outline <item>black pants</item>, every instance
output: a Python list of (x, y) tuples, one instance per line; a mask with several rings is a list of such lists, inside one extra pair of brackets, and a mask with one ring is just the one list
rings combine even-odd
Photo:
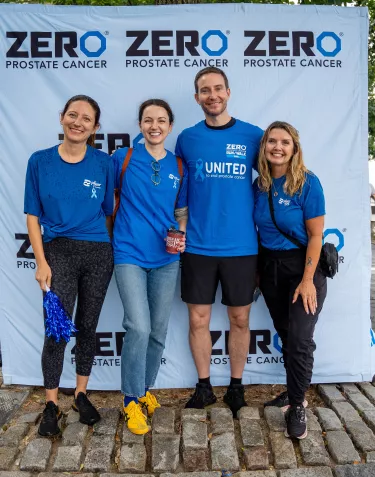
[[(76, 299), (77, 303), (75, 318), (75, 324), (77, 329), (75, 354), (76, 364), (76, 373), (83, 376), (90, 376), (95, 353), (95, 334), (101, 310), (113, 270), (113, 258), (112, 247), (111, 243), (72, 240), (64, 238), (59, 238), (44, 244), (45, 257), (52, 271), (52, 279), (51, 290), (58, 295), (67, 313), (72, 316)], [(66, 343), (63, 339), (58, 344), (51, 338), (45, 337), (42, 359), (42, 368), (44, 379), (44, 385), (46, 389), (53, 389), (59, 386), (59, 382), (63, 367), (64, 354)]]
[(305, 393), (309, 386), (311, 381), (314, 360), (313, 356), (316, 346), (313, 337), (314, 330), (326, 296), (327, 290), (326, 278), (322, 274), (318, 264), (314, 277), (314, 283), (317, 293), (317, 309), (315, 315), (306, 313), (301, 296), (299, 296), (295, 304), (292, 304), (293, 295), (302, 278), (305, 266), (306, 250), (295, 249), (286, 251), (273, 251), (262, 248), (259, 259), (260, 287), (271, 316), (276, 330), (280, 337), (282, 344), (282, 350), (287, 378), (287, 388), (290, 404), (297, 405), (303, 402)]

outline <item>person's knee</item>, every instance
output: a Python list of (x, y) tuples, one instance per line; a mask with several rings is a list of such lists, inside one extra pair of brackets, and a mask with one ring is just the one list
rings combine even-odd
[(198, 332), (210, 329), (209, 328), (210, 318), (210, 306), (202, 305), (189, 305), (189, 320), (190, 330), (193, 332)]
[(247, 307), (234, 307), (228, 308), (228, 315), (231, 327), (232, 328), (239, 328), (243, 330), (248, 329), (249, 327), (249, 318), (250, 306), (245, 306)]

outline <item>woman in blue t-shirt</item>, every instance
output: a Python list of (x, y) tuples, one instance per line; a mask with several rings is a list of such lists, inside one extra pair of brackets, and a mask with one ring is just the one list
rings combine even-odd
[[(179, 254), (167, 253), (165, 240), (169, 227), (174, 226), (185, 233), (187, 218), (186, 173), (182, 174), (182, 164), (180, 159), (164, 148), (164, 141), (171, 131), (174, 118), (171, 108), (164, 100), (151, 99), (142, 103), (139, 109), (139, 125), (144, 138), (144, 144), (139, 144), (130, 154), (127, 148), (117, 150), (113, 157), (115, 164), (115, 186), (120, 192), (120, 202), (114, 226), (114, 245), (115, 275), (124, 310), (123, 326), (126, 332), (122, 348), (121, 365), (121, 389), (124, 395), (124, 412), (127, 425), (131, 433), (144, 434), (150, 430), (140, 407), (146, 408), (149, 417), (159, 405), (155, 396), (148, 391), (154, 384), (161, 362), (174, 295), (179, 267)], [(185, 238), (182, 234), (178, 247), (179, 253), (185, 250)], [(124, 164), (128, 164), (122, 176)]]
[(287, 379), (287, 390), (271, 401), (267, 402), (264, 406), (277, 406), (286, 411), (287, 430), (285, 435), (302, 439), (307, 435), (305, 406), (305, 393), (310, 385), (313, 367), (313, 353), (316, 347), (313, 338), (314, 329), (324, 302), (327, 290), (326, 279), (319, 266), (325, 211), (325, 204), (323, 190), (318, 178), (305, 167), (298, 133), (294, 127), (287, 123), (278, 121), (271, 124), (265, 132), (261, 142), (259, 158), (259, 177), (254, 183), (255, 207), (254, 219), (258, 228), (260, 240), (259, 263), (260, 287), (282, 344), (282, 350)]
[[(44, 292), (47, 286), (59, 297), (67, 313), (71, 316), (77, 299), (75, 322), (77, 330), (75, 351), (76, 373), (76, 386), (73, 407), (79, 413), (81, 423), (92, 425), (100, 419), (99, 413), (86, 397), (86, 390), (95, 355), (95, 333), (100, 313), (113, 270), (113, 255), (110, 237), (112, 225), (114, 178), (112, 160), (108, 155), (94, 148), (95, 134), (99, 126), (100, 108), (92, 98), (79, 94), (67, 102), (60, 116), (64, 137), (62, 144), (34, 153), (29, 159), (26, 176), (24, 210), (27, 215), (27, 226), (37, 265), (35, 278)], [(38, 431), (41, 436), (52, 436), (60, 433), (58, 421), (62, 414), (57, 405), (58, 389), (63, 363), (66, 343), (62, 338), (58, 343), (51, 337), (45, 337), (42, 359), (42, 368), (46, 393), (46, 404)]]

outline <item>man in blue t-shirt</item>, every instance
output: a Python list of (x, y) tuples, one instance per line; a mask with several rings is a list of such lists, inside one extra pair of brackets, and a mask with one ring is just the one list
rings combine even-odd
[(205, 120), (181, 132), (177, 140), (176, 155), (181, 156), (188, 170), (188, 201), (189, 211), (186, 252), (182, 255), (182, 300), (188, 304), (190, 323), (190, 344), (199, 377), (195, 392), (186, 405), (187, 408), (202, 408), (217, 401), (210, 383), (210, 364), (212, 344), (209, 328), (211, 311), (219, 281), (222, 289), (222, 303), (227, 306), (230, 324), (229, 349), (231, 372), (231, 381), (224, 398), (235, 416), (241, 407), (246, 406), (242, 376), (249, 349), (250, 336), (249, 327), (249, 314), (254, 291), (258, 248), (257, 237), (253, 217), (254, 202), (252, 187), (252, 169), (256, 164), (260, 140), (264, 132), (259, 128), (231, 117), (226, 109), (230, 91), (226, 74), (218, 68), (210, 67), (198, 72), (195, 78), (195, 99), (204, 112)]

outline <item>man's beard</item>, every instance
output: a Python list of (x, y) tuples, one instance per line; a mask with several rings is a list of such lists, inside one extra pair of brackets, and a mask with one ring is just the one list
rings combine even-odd
[(227, 107), (227, 103), (226, 101), (222, 103), (221, 104), (222, 107), (218, 110), (214, 112), (210, 111), (202, 102), (201, 106), (203, 110), (206, 115), (212, 117), (216, 117), (223, 113), (226, 109)]

